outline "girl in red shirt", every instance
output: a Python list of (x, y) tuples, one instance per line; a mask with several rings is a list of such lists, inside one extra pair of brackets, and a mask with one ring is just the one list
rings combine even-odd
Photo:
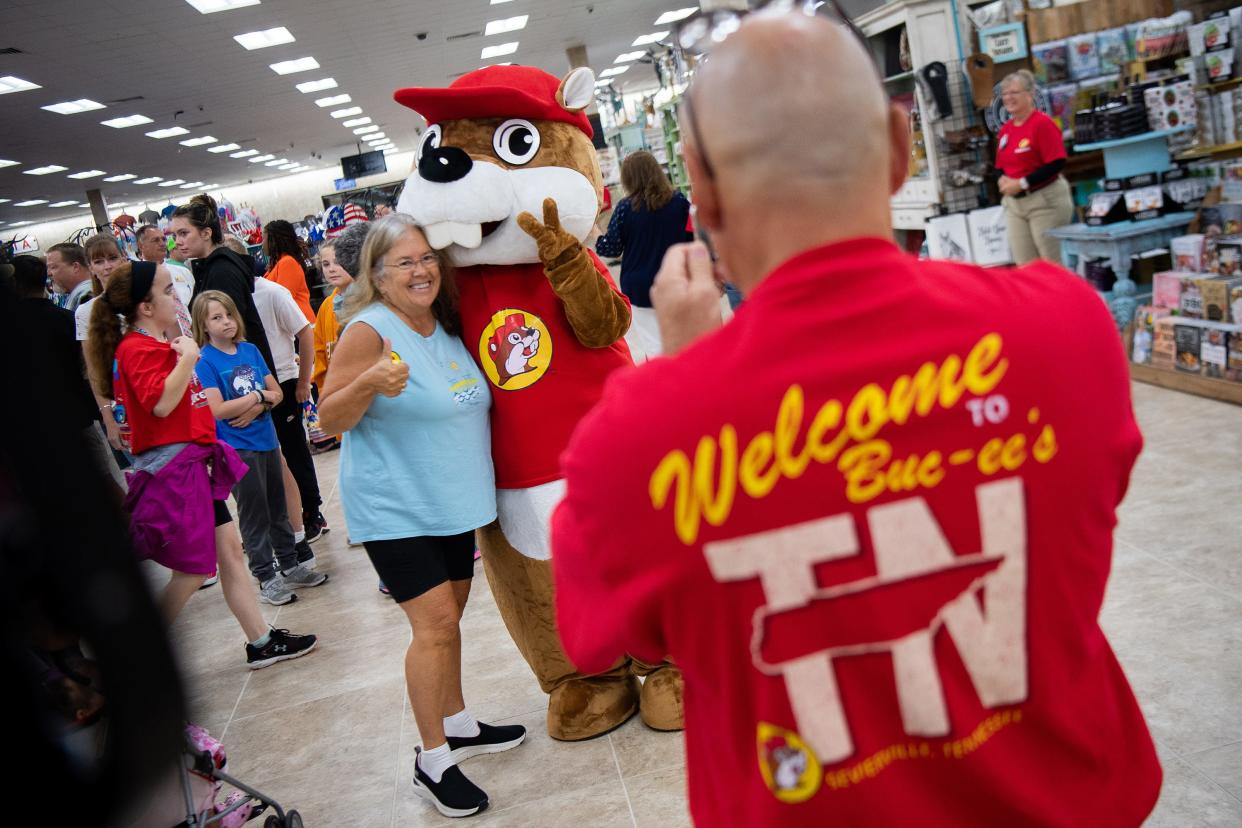
[(215, 421), (194, 371), (200, 351), (192, 338), (179, 336), (170, 342), (164, 332), (177, 326), (175, 293), (169, 270), (152, 262), (132, 262), (115, 269), (93, 307), (86, 349), (91, 376), (98, 392), (116, 401), (115, 413), (123, 440), (135, 457), (125, 508), (131, 513), (132, 535), (137, 552), (173, 570), (159, 602), (169, 624), (217, 566), (226, 601), (245, 633), (248, 666), (255, 668), (304, 654), (316, 645), (316, 638), (269, 628), (260, 612), (243, 557), (239, 537), (223, 499), (246, 468), (232, 449), (216, 441)]

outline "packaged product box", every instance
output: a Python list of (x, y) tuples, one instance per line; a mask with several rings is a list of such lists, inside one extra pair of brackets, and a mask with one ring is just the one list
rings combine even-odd
[(1189, 234), (1173, 238), (1170, 243), (1170, 250), (1173, 262), (1173, 266), (1176, 270), (1191, 272), (1206, 272), (1204, 252), (1205, 252), (1205, 234)]
[(1152, 356), (1155, 333), (1155, 322), (1159, 319), (1169, 316), (1170, 311), (1149, 305), (1137, 307), (1133, 326), (1132, 349), (1131, 358), (1133, 362), (1140, 364), (1151, 364)]
[(1228, 366), (1228, 345), (1231, 338), (1229, 333), (1221, 329), (1209, 328), (1202, 331), (1200, 351), (1200, 359), (1203, 375), (1211, 378), (1224, 379)]
[(1232, 276), (1242, 274), (1242, 235), (1238, 234), (1217, 236), (1213, 241), (1215, 266), (1213, 272), (1226, 276)]
[(1203, 329), (1197, 326), (1185, 324), (1174, 324), (1174, 335), (1176, 354), (1175, 368), (1183, 373), (1200, 374), (1202, 370), (1202, 366), (1200, 352)]
[(1151, 363), (1153, 367), (1171, 370), (1175, 367), (1176, 360), (1175, 317), (1165, 316), (1153, 319), (1153, 335), (1151, 355)]
[(1199, 319), (1203, 318), (1202, 294), (1199, 287), (1199, 280), (1196, 279), (1186, 284), (1179, 299), (1178, 311), (1181, 316), (1191, 318)]
[(1076, 79), (1080, 79), (1096, 77), (1102, 73), (1096, 33), (1091, 33), (1077, 35), (1068, 39), (1070, 76)]
[(1234, 324), (1242, 324), (1242, 288), (1231, 288), (1230, 297), (1230, 317)]
[(1207, 53), (1204, 57), (1205, 74), (1209, 83), (1220, 83), (1231, 79), (1234, 69), (1234, 49), (1228, 48), (1219, 51)]
[(1224, 378), (1236, 382), (1242, 382), (1242, 334), (1235, 333), (1230, 335), (1227, 345), (1227, 354)]
[(1129, 53), (1125, 28), (1121, 27), (1098, 31), (1096, 41), (1101, 69), (1104, 73), (1121, 71), (1125, 69), (1129, 61)]
[(1156, 274), (1153, 278), (1153, 292), (1152, 303), (1155, 307), (1176, 310), (1181, 308), (1181, 297), (1188, 284), (1192, 284), (1196, 279), (1200, 278), (1200, 274), (1180, 271), (1166, 271)]
[(1202, 312), (1202, 318), (1212, 321), (1238, 323), (1240, 320), (1233, 316), (1231, 304), (1234, 291), (1242, 290), (1242, 277), (1218, 277), (1199, 280), (1197, 284), (1201, 296)]
[(1046, 84), (1063, 82), (1070, 79), (1069, 66), (1068, 44), (1065, 39), (1032, 45), (1031, 51), (1035, 76), (1041, 85)]
[(1045, 91), (1048, 101), (1051, 116), (1063, 132), (1072, 131), (1074, 124), (1074, 110), (1073, 103), (1078, 89), (1075, 83), (1065, 83), (1047, 87)]

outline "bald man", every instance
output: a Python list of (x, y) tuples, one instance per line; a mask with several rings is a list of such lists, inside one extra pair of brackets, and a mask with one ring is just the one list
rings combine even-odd
[(704, 63), (687, 95), (682, 131), (699, 221), (714, 237), (723, 270), (747, 295), (733, 320), (722, 327), (711, 259), (699, 243), (671, 249), (652, 291), (669, 357), (617, 375), (562, 457), (568, 493), (552, 519), (558, 622), (566, 652), (586, 674), (604, 669), (624, 652), (654, 662), (668, 655), (683, 669), (690, 808), (701, 825), (1139, 825), (1157, 799), (1162, 774), (1144, 720), (1097, 621), (1110, 562), (1115, 513), (1140, 446), (1121, 346), (1103, 302), (1080, 279), (1049, 264), (989, 272), (966, 264), (915, 260), (891, 241), (889, 198), (902, 182), (910, 145), (905, 116), (887, 104), (866, 52), (842, 27), (798, 14), (750, 18)]

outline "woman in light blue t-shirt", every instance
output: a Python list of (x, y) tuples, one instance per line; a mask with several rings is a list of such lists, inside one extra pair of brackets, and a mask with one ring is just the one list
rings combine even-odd
[(526, 737), (524, 727), (481, 724), (466, 710), (461, 688), (460, 623), (473, 575), (474, 530), (497, 518), (488, 411), (492, 402), (487, 382), (462, 343), (452, 270), (446, 256), (430, 248), (421, 229), (405, 214), (392, 214), (374, 222), (364, 242), (359, 271), (344, 306), (345, 328), (335, 348), (319, 405), (320, 423), (327, 433), (344, 433), (339, 481), (350, 538), (362, 542), (379, 576), (408, 617), (413, 633), (404, 663), (408, 693), (423, 742), (416, 750), (415, 792), (448, 816), (468, 816), (488, 806), (487, 794), (469, 781), (455, 764), (467, 757), (514, 748)]

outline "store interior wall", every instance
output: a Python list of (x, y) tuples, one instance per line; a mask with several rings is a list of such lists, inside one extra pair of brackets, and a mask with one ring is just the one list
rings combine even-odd
[[(342, 174), (339, 167), (329, 167), (287, 176), (209, 191), (217, 200), (222, 195), (237, 206), (248, 205), (254, 208), (264, 222), (276, 219), (297, 221), (309, 214), (319, 214), (325, 209), (320, 196), (334, 192), (334, 183)], [(41, 253), (56, 243), (65, 241), (76, 232), (93, 224), (89, 211), (67, 219), (33, 225), (14, 231), (14, 235), (28, 235), (37, 239)], [(387, 172), (357, 180), (355, 186), (364, 187), (405, 179), (413, 168), (413, 151), (386, 156)], [(122, 211), (135, 216), (148, 207), (160, 212), (168, 203), (179, 204), (187, 202), (196, 191), (179, 191), (163, 202), (129, 202)], [(122, 210), (109, 209), (109, 218), (114, 219)]]

